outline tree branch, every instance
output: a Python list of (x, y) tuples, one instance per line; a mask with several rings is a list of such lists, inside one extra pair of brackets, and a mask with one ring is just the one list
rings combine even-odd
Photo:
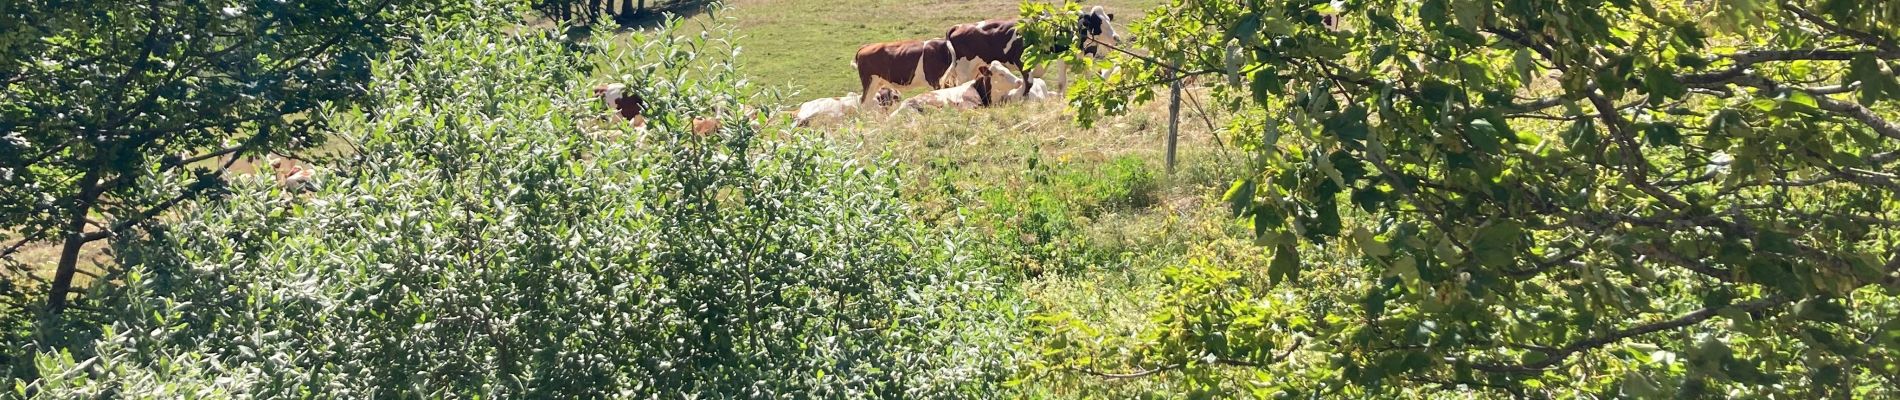
[(1731, 270), (1708, 266), (1670, 251), (1657, 244), (1639, 244), (1633, 248), (1636, 253), (1687, 269), (1694, 272), (1717, 280), (1726, 283), (1736, 283), (1734, 274)]
[(1549, 352), (1544, 352), (1545, 358), (1536, 362), (1517, 364), (1499, 364), (1477, 363), (1470, 364), (1471, 368), (1482, 371), (1501, 373), (1532, 373), (1545, 371), (1565, 360), (1576, 353), (1602, 347), (1625, 339), (1657, 332), (1690, 326), (1714, 317), (1724, 308), (1732, 307), (1748, 312), (1759, 311), (1792, 302), (1796, 297), (1784, 294), (1776, 294), (1748, 302), (1715, 307), (1703, 308), (1673, 319), (1646, 324), (1615, 331), (1605, 335), (1578, 341)]
[(1714, 85), (1730, 83), (1755, 88), (1766, 91), (1799, 90), (1808, 93), (1816, 102), (1817, 108), (1838, 114), (1844, 115), (1865, 125), (1881, 135), (1893, 139), (1900, 140), (1900, 126), (1886, 120), (1873, 111), (1855, 102), (1838, 100), (1828, 96), (1826, 91), (1784, 85), (1767, 78), (1750, 74), (1738, 74), (1722, 80), (1702, 83), (1708, 85)]
[(1900, 47), (1877, 35), (1867, 32), (1849, 29), (1830, 22), (1804, 9), (1800, 8), (1789, 2), (1780, 2), (1780, 7), (1784, 10), (1794, 14), (1801, 19), (1820, 27), (1834, 32), (1840, 35), (1856, 39), (1866, 44), (1885, 51), (1900, 53)]

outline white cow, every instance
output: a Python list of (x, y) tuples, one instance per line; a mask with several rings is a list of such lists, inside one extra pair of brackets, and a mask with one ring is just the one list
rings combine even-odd
[(891, 115), (896, 116), (907, 110), (921, 110), (938, 108), (971, 109), (990, 106), (1004, 94), (1019, 87), (1021, 83), (1021, 79), (997, 79), (994, 69), (1005, 68), (999, 63), (993, 62), (989, 65), (978, 66), (975, 79), (957, 86), (924, 93), (906, 100)]
[[(1030, 78), (1029, 81), (1034, 83), (1029, 88), (1028, 93), (1018, 90), (1012, 90), (1005, 92), (1000, 98), (1004, 101), (1016, 101), (1023, 100), (1031, 102), (1038, 102), (1060, 97), (1060, 94), (1050, 89), (1042, 78)], [(995, 75), (992, 79), (999, 86), (1007, 85), (1012, 88), (1022, 87), (1025, 80), (1006, 68), (999, 62), (992, 62), (990, 67)]]
[[(807, 127), (813, 124), (830, 123), (838, 121), (859, 111), (860, 106), (863, 102), (860, 94), (854, 92), (842, 97), (816, 99), (803, 103), (800, 107), (794, 120), (794, 127)], [(879, 110), (886, 109), (896, 102), (898, 94), (895, 90), (888, 88), (880, 88), (877, 93), (875, 103)]]

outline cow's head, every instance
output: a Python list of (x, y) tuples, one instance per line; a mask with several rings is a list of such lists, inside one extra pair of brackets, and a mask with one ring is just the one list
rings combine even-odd
[(1005, 65), (999, 61), (991, 61), (987, 66), (992, 75), (990, 82), (991, 88), (1001, 94), (1006, 94), (1024, 86), (1026, 81), (1014, 73)]
[(882, 109), (889, 108), (900, 101), (900, 94), (896, 90), (889, 88), (880, 88), (874, 98), (877, 105)]
[(992, 103), (991, 93), (993, 73), (990, 65), (982, 65), (977, 67), (976, 72), (976, 79), (971, 82), (973, 91), (975, 90), (979, 98), (979, 106), (984, 107), (989, 107)]
[(1105, 55), (1098, 43), (1102, 43), (1110, 45), (1119, 45), (1120, 36), (1113, 26), (1114, 14), (1106, 12), (1104, 8), (1098, 5), (1093, 7), (1080, 15), (1078, 19), (1078, 28), (1084, 39), (1082, 46), (1083, 54), (1099, 58)]

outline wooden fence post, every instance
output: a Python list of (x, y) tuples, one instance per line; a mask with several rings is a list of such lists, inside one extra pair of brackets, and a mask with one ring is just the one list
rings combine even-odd
[(1176, 151), (1178, 136), (1179, 115), (1181, 107), (1182, 85), (1180, 79), (1174, 79), (1176, 72), (1171, 71), (1169, 75), (1172, 81), (1169, 111), (1169, 120), (1166, 153), (1166, 164), (1167, 172), (1170, 176), (1175, 172), (1176, 164)]

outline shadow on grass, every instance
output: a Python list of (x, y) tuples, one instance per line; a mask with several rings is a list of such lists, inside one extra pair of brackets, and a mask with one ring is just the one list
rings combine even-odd
[(613, 19), (621, 28), (639, 30), (660, 27), (667, 23), (673, 17), (684, 19), (689, 19), (705, 13), (713, 6), (714, 0), (683, 0), (669, 2), (640, 10), (633, 13), (614, 15)]

